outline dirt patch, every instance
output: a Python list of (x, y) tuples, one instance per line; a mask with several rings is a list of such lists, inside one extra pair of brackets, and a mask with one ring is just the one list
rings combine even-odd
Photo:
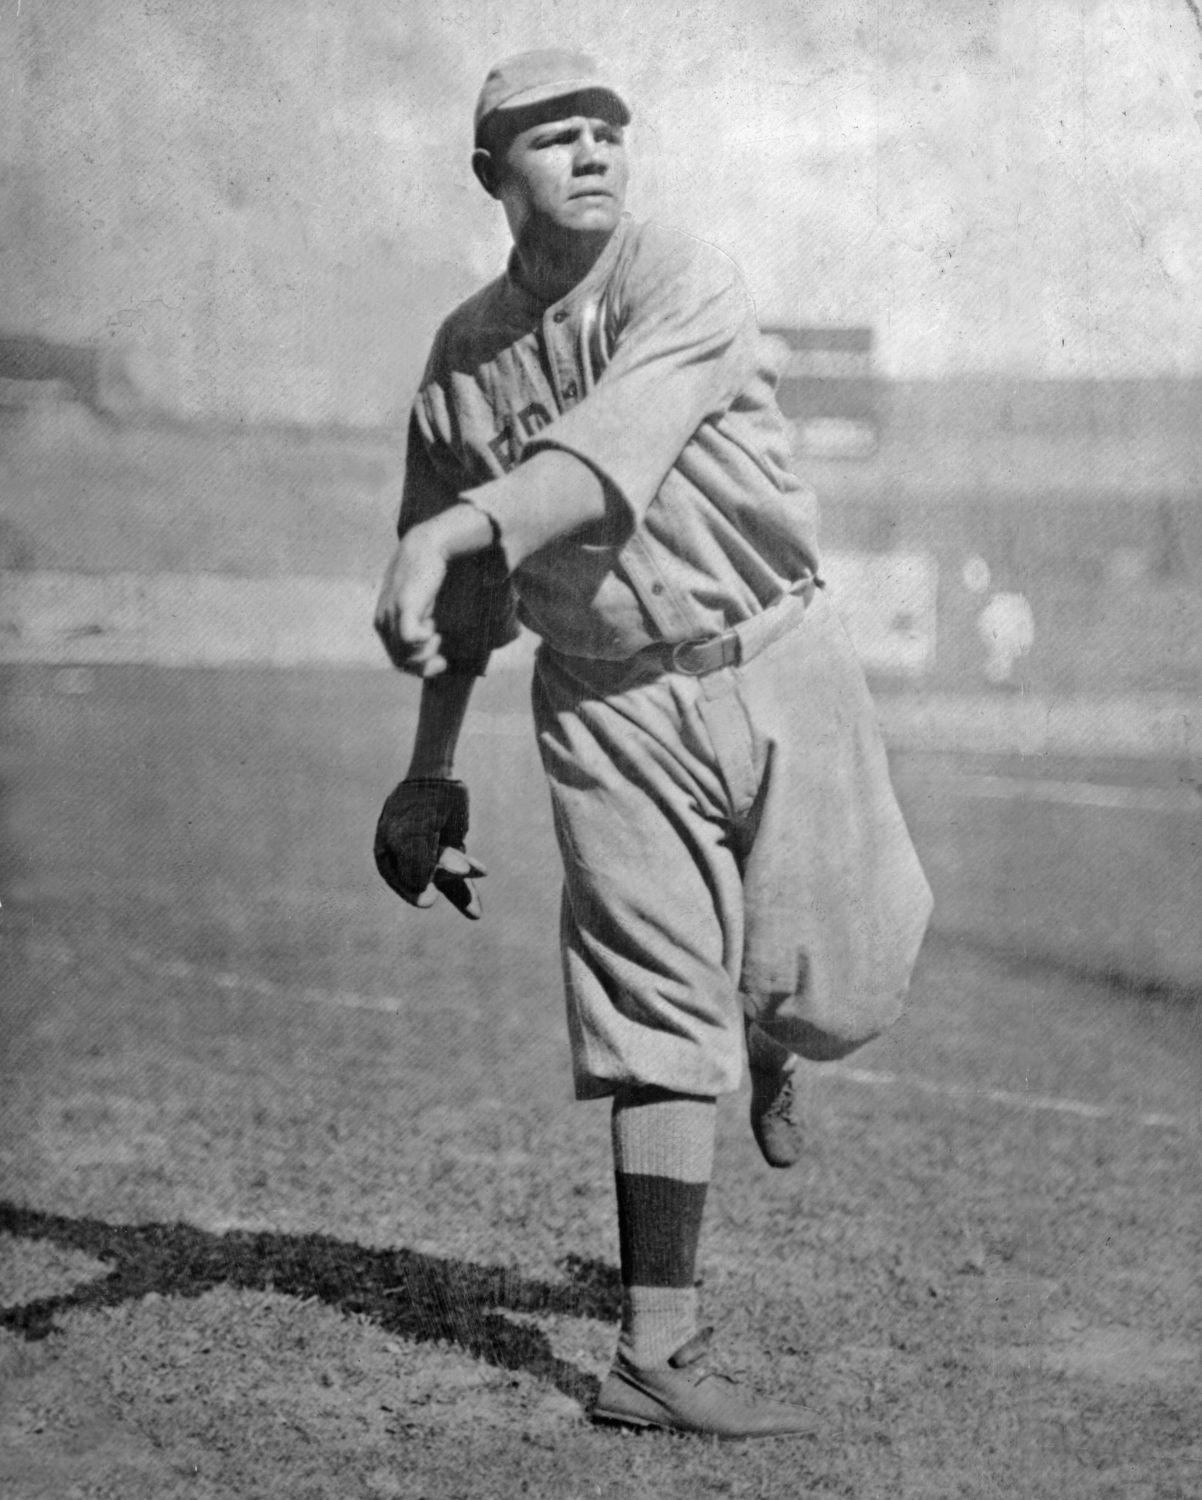
[[(506, 773), (473, 777), (482, 853), (498, 856), (482, 923), (400, 910), (370, 867), (370, 829), (404, 737), (376, 684), (318, 675), (99, 673), (93, 694), (30, 693), (21, 720), (37, 731), (44, 796), (21, 802), (21, 885), (3, 894), (5, 984), (0, 985), (1, 1431), (5, 1499), (245, 1497), (249, 1500), (514, 1500), (696, 1500), (710, 1496), (866, 1500), (1192, 1500), (1201, 1466), (1194, 1369), (1175, 1355), (1197, 1342), (1196, 1012), (961, 944), (931, 944), (907, 1020), (859, 1061), (893, 1083), (869, 1087), (833, 1070), (808, 1074), (809, 1149), (795, 1171), (770, 1173), (749, 1138), (746, 1096), (724, 1100), (701, 1252), (702, 1308), (724, 1363), (756, 1391), (813, 1406), (823, 1426), (818, 1441), (721, 1447), (595, 1431), (582, 1416), (617, 1338), (617, 1251), (607, 1110), (571, 1104), (553, 919), (560, 884), (532, 746), (506, 742)], [(1052, 1093), (1108, 1106), (1098, 1117), (1022, 1107)], [(1181, 1125), (1141, 1130), (1149, 1110)]]
[(1119, 1326), (1078, 1328), (1068, 1319), (1061, 1319), (1052, 1332), (1051, 1340), (1041, 1353), (1046, 1369), (1068, 1375), (1137, 1386), (1146, 1383), (1164, 1386), (1196, 1386), (1202, 1376), (1202, 1355), (1197, 1346), (1183, 1339), (1158, 1339), (1137, 1328)]

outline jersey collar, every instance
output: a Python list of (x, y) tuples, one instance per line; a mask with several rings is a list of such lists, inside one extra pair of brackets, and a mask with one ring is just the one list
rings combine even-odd
[(608, 277), (631, 231), (634, 222), (630, 213), (624, 212), (601, 253), (583, 278), (561, 298), (548, 302), (534, 294), (518, 279), (516, 249), (510, 252), (505, 278), (509, 293), (526, 310), (540, 317), (557, 309), (568, 309), (581, 297)]

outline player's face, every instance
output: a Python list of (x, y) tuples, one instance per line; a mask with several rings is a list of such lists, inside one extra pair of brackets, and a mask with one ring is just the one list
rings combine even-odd
[(604, 118), (578, 115), (539, 122), (514, 136), (497, 164), (497, 194), (505, 209), (515, 241), (543, 232), (608, 233), (615, 228), (624, 207), (628, 178), (628, 165), (622, 127)]

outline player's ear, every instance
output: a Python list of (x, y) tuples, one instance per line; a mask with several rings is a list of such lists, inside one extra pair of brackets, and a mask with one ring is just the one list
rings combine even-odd
[(478, 147), (473, 151), (471, 160), (474, 173), (484, 190), (492, 197), (497, 197), (497, 183), (498, 177), (495, 160), (492, 153), (483, 148)]

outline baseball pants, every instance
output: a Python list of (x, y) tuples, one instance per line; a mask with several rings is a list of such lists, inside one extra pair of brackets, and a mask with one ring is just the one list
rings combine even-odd
[(662, 653), (646, 652), (626, 662), (584, 661), (539, 648), (533, 687), (535, 722), (565, 874), (560, 932), (576, 1097), (599, 1097), (634, 1082), (707, 1097), (737, 1090), (743, 1075), (745, 1015), (798, 1055), (821, 1060), (842, 1056), (887, 1028), (900, 1014), (931, 907), (931, 895), (896, 801), (871, 699), (846, 632), (821, 590), (808, 606), (791, 596), (738, 628), (743, 660), (696, 677), (667, 669)]

